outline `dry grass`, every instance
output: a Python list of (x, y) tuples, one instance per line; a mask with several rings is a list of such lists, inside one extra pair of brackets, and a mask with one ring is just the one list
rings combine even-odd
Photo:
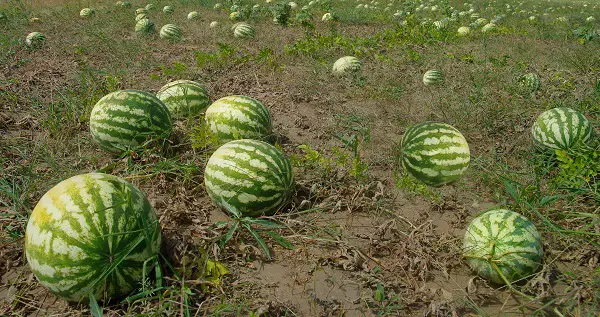
[[(165, 242), (162, 249), (165, 289), (129, 305), (108, 302), (103, 309), (111, 316), (164, 315), (370, 316), (379, 314), (423, 316), (506, 315), (593, 316), (598, 314), (598, 227), (597, 199), (566, 197), (534, 210), (526, 205), (539, 200), (535, 174), (545, 162), (531, 150), (529, 128), (539, 111), (561, 104), (580, 109), (597, 123), (600, 106), (596, 84), (600, 64), (598, 39), (581, 46), (566, 27), (550, 23), (538, 27), (510, 17), (505, 30), (484, 40), (479, 34), (465, 40), (449, 35), (444, 41), (423, 33), (409, 34), (384, 15), (362, 16), (353, 13), (354, 2), (334, 4), (344, 22), (334, 31), (319, 20), (325, 9), (315, 9), (313, 30), (307, 34), (298, 24), (285, 28), (274, 25), (267, 14), (250, 22), (258, 29), (256, 40), (244, 41), (231, 37), (227, 10), (217, 11), (190, 1), (178, 1), (175, 14), (169, 18), (158, 11), (167, 1), (159, 1), (152, 18), (158, 28), (168, 22), (182, 26), (185, 39), (177, 44), (160, 40), (157, 34), (142, 39), (133, 33), (133, 11), (141, 2), (128, 11), (113, 10), (112, 2), (94, 3), (99, 12), (92, 20), (79, 19), (78, 13), (88, 2), (12, 1), (1, 9), (10, 13), (9, 32), (0, 36), (0, 201), (0, 315), (86, 315), (89, 309), (83, 305), (68, 305), (38, 286), (23, 257), (23, 236), (28, 215), (41, 196), (58, 181), (77, 174), (100, 170), (124, 177), (146, 193), (159, 214)], [(170, 151), (151, 150), (137, 158), (116, 159), (100, 151), (88, 135), (87, 118), (95, 102), (109, 91), (132, 88), (155, 92), (164, 84), (175, 79), (192, 79), (204, 84), (213, 100), (232, 94), (252, 95), (270, 108), (282, 149), (295, 161), (296, 193), (288, 211), (269, 218), (286, 226), (276, 230), (296, 247), (291, 251), (267, 239), (275, 257), (269, 262), (248, 232), (240, 232), (221, 250), (216, 242), (227, 230), (213, 224), (229, 219), (214, 206), (203, 189), (203, 167), (210, 153), (190, 146), (189, 133), (196, 122), (178, 123)], [(543, 270), (518, 289), (532, 297), (527, 300), (473, 276), (461, 259), (461, 238), (470, 219), (484, 209), (503, 204), (532, 218), (544, 236), (546, 255)], [(461, 182), (437, 191), (410, 182), (399, 187), (395, 178), (397, 146), (406, 127), (424, 120), (439, 120), (452, 124), (464, 133), (472, 150), (473, 164)], [(330, 75), (331, 63), (343, 55), (357, 55), (365, 65), (361, 78), (339, 80)], [(359, 173), (350, 153), (334, 135), (347, 133), (369, 135), (360, 146), (360, 159), (368, 169)], [(230, 271), (218, 286), (206, 282), (203, 260), (208, 257), (224, 264)], [(527, 71), (540, 74), (542, 88), (533, 95), (522, 92), (516, 78)], [(429, 88), (422, 85), (422, 74), (433, 67), (447, 74), (445, 86)], [(26, 33), (37, 30), (47, 34), (47, 44), (37, 51), (23, 45)], [(564, 194), (548, 185), (557, 172), (553, 170), (541, 176), (542, 195)], [(522, 185), (519, 197), (511, 196), (503, 185), (506, 177)], [(320, 153), (325, 161), (319, 161), (297, 146), (304, 144)], [(184, 15), (193, 9), (203, 13), (200, 21), (188, 22)], [(382, 302), (374, 299), (379, 285), (387, 295)], [(213, 32), (207, 24), (218, 20), (222, 26)], [(43, 21), (39, 25), (26, 20), (35, 15)], [(595, 216), (575, 217), (575, 211)], [(564, 228), (560, 231), (545, 221)]]

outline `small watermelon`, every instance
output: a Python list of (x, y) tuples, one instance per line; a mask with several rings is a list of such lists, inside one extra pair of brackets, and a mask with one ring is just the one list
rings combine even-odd
[(194, 116), (202, 113), (211, 103), (206, 91), (200, 84), (193, 81), (185, 80), (178, 80), (167, 84), (158, 91), (156, 96), (164, 103), (169, 110), (173, 118), (178, 118)]
[[(89, 293), (93, 293), (95, 298), (108, 300), (122, 297), (141, 287), (145, 261), (157, 255), (160, 248), (161, 234), (158, 219), (153, 208), (143, 193), (137, 188), (119, 177), (100, 173), (91, 173), (72, 177), (59, 183), (45, 194), (35, 207), (28, 221), (25, 236), (25, 247), (27, 261), (39, 282), (55, 295), (73, 302), (87, 301)], [(108, 275), (104, 275), (111, 265), (115, 265)]]
[(519, 78), (519, 82), (522, 87), (525, 88), (530, 91), (533, 92), (537, 91), (539, 89), (540, 83), (538, 75), (534, 73), (527, 73)]
[(196, 11), (193, 11), (188, 13), (187, 18), (189, 20), (196, 20), (200, 18), (200, 14)]
[(38, 48), (42, 46), (44, 43), (46, 39), (45, 35), (39, 32), (32, 32), (28, 34), (26, 38), (26, 42), (27, 46), (34, 48)]
[(110, 93), (99, 100), (92, 110), (90, 117), (90, 129), (93, 140), (104, 150), (118, 154), (140, 145), (149, 138), (165, 138), (172, 132), (172, 120), (168, 109), (159, 99), (149, 93), (136, 90), (122, 90)]
[(143, 14), (148, 14), (148, 10), (145, 8), (140, 8), (136, 9), (135, 13), (136, 15)]
[(257, 139), (261, 140), (268, 139), (272, 134), (272, 123), (269, 110), (258, 100), (245, 96), (234, 95), (225, 97), (219, 99), (209, 106), (205, 113), (205, 121), (209, 130), (221, 144), (230, 141), (240, 139)]
[(154, 32), (154, 23), (148, 19), (146, 18), (138, 21), (135, 26), (135, 32), (139, 34), (149, 34)]
[(362, 69), (362, 65), (360, 61), (356, 57), (350, 56), (345, 56), (338, 59), (334, 64), (332, 68), (332, 73), (336, 75), (352, 74), (356, 74), (360, 73)]
[(84, 17), (85, 18), (93, 16), (95, 13), (95, 11), (93, 9), (89, 8), (85, 8), (80, 11), (80, 17)]
[(470, 34), (470, 28), (466, 26), (462, 26), (461, 28), (460, 26), (457, 32), (459, 36), (466, 36)]
[(506, 279), (510, 283), (529, 277), (536, 272), (543, 258), (543, 254), (541, 236), (531, 221), (522, 215), (506, 209), (496, 209), (484, 213), (473, 220), (468, 227), (464, 237), (463, 246), (463, 255), (471, 269), (480, 276), (494, 283), (506, 284), (499, 271)]
[(581, 142), (585, 143), (591, 137), (592, 129), (589, 122), (585, 116), (579, 112), (570, 108), (565, 107), (561, 107), (548, 110), (539, 115), (532, 127), (532, 133), (535, 144), (546, 148), (555, 149), (566, 149), (571, 147), (576, 144)]
[(181, 40), (182, 35), (181, 33), (181, 29), (177, 26), (173, 24), (166, 24), (161, 28), (160, 32), (160, 36), (161, 38), (173, 41), (177, 41)]
[(496, 24), (492, 23), (486, 23), (488, 24), (484, 25), (482, 29), (481, 28), (482, 33), (490, 33), (496, 30), (497, 30), (497, 28)]
[(153, 10), (155, 9), (155, 5), (152, 3), (150, 3), (146, 5), (145, 8), (148, 11)]
[(293, 192), (293, 177), (292, 170), (289, 160), (275, 147), (267, 143), (256, 140), (244, 139), (229, 142), (223, 145), (214, 152), (206, 164), (205, 174), (205, 185), (207, 192), (217, 205), (235, 217), (250, 216), (272, 215), (287, 203)]
[(171, 6), (164, 6), (163, 9), (163, 13), (170, 14), (174, 13), (174, 8)]
[(444, 83), (444, 77), (443, 73), (439, 70), (435, 69), (431, 69), (433, 70), (428, 70), (423, 76), (423, 83), (428, 86), (439, 85), (443, 83)]
[(455, 128), (445, 123), (433, 122), (425, 122), (416, 125), (408, 129), (403, 136), (401, 147), (402, 151), (401, 158), (401, 162), (404, 168), (412, 175), (426, 184), (437, 187), (450, 183), (460, 178), (467, 169), (470, 161), (470, 153), (468, 143), (462, 134)]

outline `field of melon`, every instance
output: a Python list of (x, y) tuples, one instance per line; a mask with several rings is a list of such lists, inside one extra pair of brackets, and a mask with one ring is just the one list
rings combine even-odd
[(196, 0), (60, 1), (8, 0), (0, 3), (0, 316), (600, 316), (600, 4), (591, 0), (479, 0)]

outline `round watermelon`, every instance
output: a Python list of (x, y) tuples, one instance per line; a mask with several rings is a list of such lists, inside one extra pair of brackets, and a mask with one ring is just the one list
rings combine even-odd
[(330, 13), (328, 12), (323, 15), (321, 20), (324, 22), (334, 21), (332, 20), (334, 20), (334, 16)]
[(506, 209), (496, 209), (484, 213), (473, 220), (468, 227), (464, 237), (463, 246), (463, 255), (471, 269), (480, 276), (494, 283), (506, 284), (499, 271), (506, 279), (510, 283), (529, 277), (536, 272), (543, 258), (543, 254), (541, 236), (531, 221), (522, 215)]
[(210, 28), (213, 29), (218, 28), (216, 27), (220, 24), (216, 21), (212, 21), (209, 25)]
[(205, 113), (205, 122), (210, 132), (221, 144), (230, 141), (240, 139), (268, 139), (272, 134), (272, 123), (269, 110), (258, 100), (245, 96), (234, 95), (221, 98), (216, 101), (208, 107)]
[(332, 73), (336, 75), (353, 74), (360, 73), (362, 69), (362, 65), (360, 61), (356, 57), (350, 56), (345, 56), (338, 59), (334, 64), (332, 68)]
[(202, 113), (210, 104), (210, 100), (206, 91), (199, 83), (187, 80), (178, 80), (167, 84), (158, 91), (156, 96), (164, 103), (169, 110), (173, 118), (178, 118), (194, 116)]
[(37, 48), (43, 45), (46, 39), (45, 35), (39, 32), (32, 32), (28, 34), (26, 38), (26, 42), (27, 46), (34, 48)]
[(428, 185), (438, 187), (452, 182), (460, 178), (467, 169), (470, 161), (470, 153), (468, 143), (462, 134), (455, 128), (445, 123), (435, 122), (425, 122), (416, 125), (408, 129), (405, 133), (403, 137), (401, 146), (402, 152), (400, 160), (405, 170), (418, 179)]
[(172, 132), (172, 120), (168, 109), (159, 99), (149, 93), (136, 90), (121, 90), (106, 95), (97, 102), (90, 115), (90, 129), (93, 140), (104, 150), (118, 154), (140, 145), (149, 138), (165, 138)]
[(85, 8), (80, 11), (80, 16), (83, 17), (89, 17), (95, 14), (95, 11), (93, 9), (89, 8)]
[(144, 14), (148, 14), (148, 10), (145, 8), (138, 8), (139, 9), (136, 9), (135, 13), (137, 14), (135, 15)]
[(457, 31), (459, 36), (466, 36), (470, 34), (470, 28), (466, 26), (461, 26), (463, 27), (459, 27)]
[(187, 18), (189, 20), (195, 20), (199, 18), (200, 16), (200, 15), (197, 11), (193, 11), (188, 13)]
[(181, 40), (182, 35), (181, 33), (181, 29), (177, 26), (173, 24), (166, 24), (161, 28), (160, 33), (160, 37), (164, 39), (172, 40), (173, 41), (177, 41)]
[(528, 90), (533, 92), (538, 90), (539, 88), (540, 83), (538, 75), (534, 73), (527, 73), (519, 78), (519, 82), (522, 87), (527, 89)]
[(293, 192), (293, 177), (292, 170), (289, 160), (275, 147), (262, 141), (247, 139), (230, 141), (223, 145), (213, 153), (207, 163), (205, 171), (205, 186), (209, 195), (216, 203), (220, 207), (235, 217), (251, 216), (272, 215), (287, 203)]
[(551, 109), (544, 112), (537, 118), (532, 127), (532, 133), (535, 144), (545, 148), (556, 149), (566, 149), (571, 147), (576, 144), (581, 142), (585, 143), (591, 137), (592, 129), (586, 117), (578, 111), (565, 107)]
[(145, 8), (145, 9), (149, 11), (155, 9), (155, 5), (152, 3), (150, 3), (146, 5)]
[(492, 23), (488, 23), (484, 25), (481, 31), (483, 32), (481, 33), (489, 33), (495, 31), (497, 28), (496, 24)]
[(171, 6), (164, 6), (163, 8), (163, 12), (167, 14), (172, 14), (174, 12), (174, 8)]
[(437, 85), (442, 84), (444, 81), (444, 77), (443, 73), (439, 70), (435, 69), (431, 70), (429, 70), (424, 74), (423, 79), (423, 83), (428, 86)]
[(148, 19), (146, 18), (145, 18), (138, 21), (135, 26), (135, 32), (139, 34), (149, 34), (154, 32), (154, 23)]
[(136, 15), (135, 20), (139, 22), (141, 20), (148, 19), (148, 18), (147, 14), (143, 13), (141, 13)]
[(233, 31), (235, 37), (245, 39), (250, 39), (254, 38), (256, 33), (254, 28), (248, 24), (243, 22), (239, 23), (238, 22)]
[(73, 302), (87, 301), (89, 292), (93, 293), (95, 298), (108, 300), (122, 297), (141, 287), (144, 262), (159, 253), (161, 236), (159, 223), (154, 210), (142, 192), (137, 188), (119, 177), (100, 173), (91, 173), (72, 177), (61, 182), (46, 193), (40, 200), (31, 214), (26, 229), (24, 246), (27, 260), (36, 278), (54, 295)]

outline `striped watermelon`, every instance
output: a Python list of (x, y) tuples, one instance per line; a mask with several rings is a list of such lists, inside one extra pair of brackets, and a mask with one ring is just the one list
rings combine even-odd
[(328, 12), (323, 15), (321, 20), (324, 22), (334, 21), (332, 20), (334, 20), (334, 16), (330, 13)]
[(32, 32), (28, 34), (26, 38), (26, 42), (27, 46), (34, 48), (37, 48), (43, 45), (46, 39), (45, 35), (39, 32)]
[(109, 94), (100, 99), (93, 108), (90, 118), (90, 129), (93, 140), (104, 150), (118, 154), (140, 145), (149, 138), (166, 138), (172, 131), (172, 120), (168, 109), (159, 99), (149, 93), (136, 90), (121, 90)]
[(455, 128), (445, 123), (433, 122), (425, 122), (416, 125), (407, 130), (403, 136), (401, 148), (402, 148), (401, 161), (404, 168), (406, 170), (416, 178), (431, 186), (441, 186), (452, 182), (460, 178), (468, 167), (470, 160), (470, 153), (468, 144), (463, 135)]
[(163, 8), (163, 12), (167, 14), (172, 14), (174, 12), (174, 8), (171, 6), (164, 6)]
[(87, 8), (85, 8), (80, 11), (80, 17), (89, 17), (95, 14), (95, 11), (93, 9)]
[(167, 84), (158, 91), (156, 96), (164, 103), (169, 110), (173, 118), (179, 118), (193, 116), (200, 114), (210, 105), (210, 100), (204, 88), (200, 84), (193, 81), (185, 80), (178, 80)]
[(255, 30), (253, 27), (246, 23), (242, 22), (237, 24), (233, 31), (235, 37), (245, 39), (253, 39), (255, 36)]
[(591, 135), (592, 130), (588, 120), (584, 115), (577, 111), (570, 108), (562, 107), (548, 110), (542, 113), (533, 124), (532, 133), (535, 144), (544, 147), (554, 149), (566, 149), (580, 142), (587, 142)]
[[(140, 190), (119, 177), (100, 173), (91, 173), (72, 177), (61, 182), (46, 193), (40, 200), (31, 214), (26, 228), (25, 241), (26, 258), (35, 276), (50, 292), (72, 302), (87, 301), (90, 291), (99, 299), (119, 298), (140, 287), (143, 274), (142, 269), (145, 261), (158, 254), (161, 240), (160, 228), (156, 214), (149, 202)], [(112, 265), (117, 265), (104, 279), (101, 275)], [(114, 262), (123, 259), (120, 263)]]
[(154, 23), (148, 19), (146, 18), (138, 21), (135, 26), (135, 32), (141, 34), (149, 34), (154, 32)]
[(188, 13), (187, 18), (189, 20), (195, 20), (199, 18), (200, 16), (198, 12), (197, 11), (193, 11)]
[(439, 70), (435, 69), (431, 70), (428, 70), (423, 76), (423, 83), (428, 86), (442, 84), (444, 81), (444, 77), (443, 73)]
[(473, 220), (468, 227), (464, 237), (463, 246), (463, 255), (471, 269), (480, 276), (494, 283), (505, 284), (504, 280), (498, 272), (499, 270), (507, 281), (511, 283), (530, 276), (537, 271), (543, 257), (541, 236), (531, 221), (518, 213), (503, 209), (496, 209), (484, 213)]
[(239, 139), (268, 139), (272, 133), (272, 123), (270, 114), (268, 109), (259, 101), (246, 96), (235, 95), (224, 97), (219, 99), (209, 106), (205, 113), (205, 121), (208, 128), (212, 135), (221, 143)]
[(145, 8), (139, 8), (137, 9), (136, 9), (135, 13), (137, 14), (135, 15), (143, 14), (147, 14), (149, 13), (147, 9)]
[(484, 25), (481, 31), (483, 32), (481, 33), (489, 33), (495, 31), (497, 28), (496, 24), (492, 23), (486, 23), (488, 24)]
[(155, 5), (152, 3), (148, 3), (150, 4), (147, 4), (144, 8), (148, 11), (155, 9)]
[(540, 84), (538, 75), (534, 73), (527, 73), (519, 78), (519, 82), (522, 87), (528, 89), (528, 90), (533, 92), (538, 90)]
[(459, 29), (457, 31), (459, 36), (466, 36), (470, 34), (470, 28), (466, 26), (461, 26), (463, 27), (459, 27)]
[(240, 20), (242, 17), (241, 13), (237, 11), (233, 11), (235, 12), (231, 12), (229, 16), (230, 20), (235, 21)]
[(166, 24), (161, 28), (160, 33), (160, 37), (164, 39), (172, 40), (173, 41), (177, 41), (181, 40), (182, 34), (181, 35), (181, 30), (180, 28), (173, 24)]
[(118, 1), (117, 4), (124, 8), (131, 8), (132, 5), (131, 4), (129, 1)]
[(228, 142), (215, 151), (208, 161), (205, 170), (205, 186), (209, 195), (216, 203), (220, 207), (235, 217), (249, 216), (272, 215), (287, 203), (293, 192), (293, 175), (289, 160), (275, 147), (262, 141), (247, 139)]
[(332, 73), (336, 75), (352, 74), (356, 74), (360, 73), (362, 69), (362, 65), (360, 61), (356, 57), (350, 56), (345, 56), (338, 59), (334, 64), (332, 68)]

